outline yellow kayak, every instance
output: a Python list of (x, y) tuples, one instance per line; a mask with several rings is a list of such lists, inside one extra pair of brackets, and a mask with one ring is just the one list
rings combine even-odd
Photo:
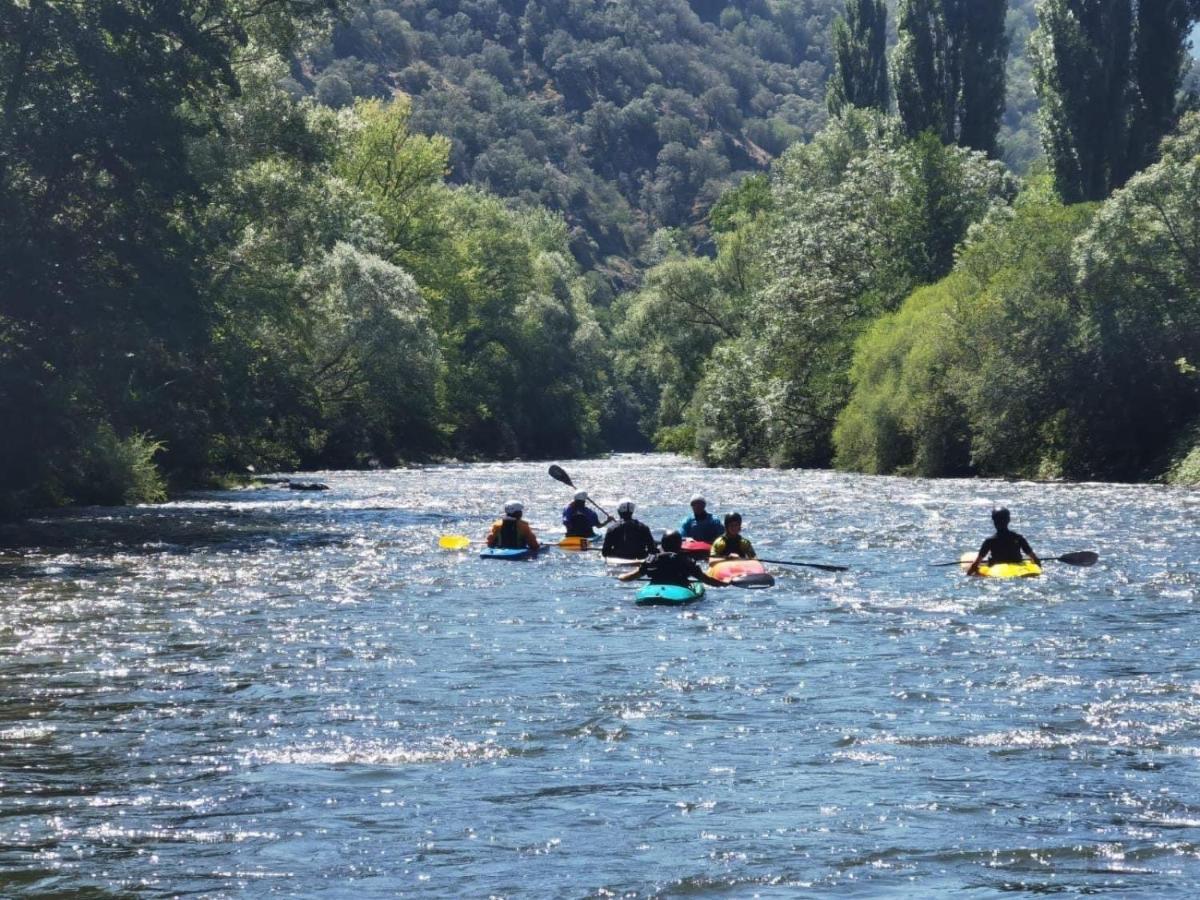
[(565, 550), (585, 551), (591, 549), (600, 547), (603, 542), (603, 535), (598, 535), (592, 538), (569, 536), (562, 538), (558, 543), (559, 548)]
[[(977, 571), (977, 575), (981, 577), (1004, 578), (1017, 578), (1038, 576), (1042, 574), (1042, 568), (1031, 560), (1025, 560), (1020, 563), (1002, 563), (991, 565), (982, 564)], [(960, 558), (960, 562), (965, 572), (976, 558), (976, 553), (965, 553)]]

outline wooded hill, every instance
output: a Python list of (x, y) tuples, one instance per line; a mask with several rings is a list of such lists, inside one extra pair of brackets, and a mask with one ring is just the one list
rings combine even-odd
[(618, 0), (602, 3), (556, 0), (366, 0), (356, 3), (327, 43), (311, 55), (307, 87), (324, 103), (345, 107), (354, 97), (387, 96), (400, 90), (414, 97), (414, 128), (451, 138), (451, 179), (561, 212), (572, 226), (571, 241), (577, 260), (627, 285), (638, 278), (629, 264), (654, 258), (647, 241), (659, 227), (686, 228), (695, 243), (704, 244), (706, 212), (739, 172), (762, 169), (791, 143), (811, 136), (825, 121), (824, 89), (830, 66), (828, 32), (842, 0), (742, 0), (730, 4), (701, 0)]
[[(357, 97), (387, 97), (400, 90), (414, 98), (414, 128), (451, 137), (451, 180), (561, 212), (570, 223), (572, 250), (586, 269), (601, 271), (621, 287), (639, 280), (638, 268), (661, 259), (665, 237), (650, 240), (660, 228), (683, 229), (682, 240), (711, 249), (707, 213), (720, 194), (746, 172), (763, 171), (789, 144), (810, 138), (826, 123), (826, 87), (832, 64), (831, 25), (844, 11), (843, 0), (691, 0), (612, 0), (602, 3), (561, 0), (356, 0), (343, 22), (295, 73), (295, 90), (313, 93), (325, 103), (341, 108)], [(1010, 97), (1001, 138), (1002, 156), (1019, 172), (1040, 154), (1026, 45), (1034, 24), (1033, 0), (1013, 0), (1007, 19), (1011, 36)]]

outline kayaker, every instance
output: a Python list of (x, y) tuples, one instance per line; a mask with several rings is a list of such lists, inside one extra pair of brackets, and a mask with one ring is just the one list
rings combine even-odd
[(737, 557), (743, 559), (755, 559), (755, 552), (750, 541), (741, 536), (742, 522), (742, 516), (737, 511), (724, 516), (724, 534), (713, 542), (710, 554), (710, 558), (718, 558)]
[(701, 494), (695, 494), (690, 501), (692, 516), (684, 520), (680, 525), (679, 532), (682, 537), (704, 542), (711, 543), (721, 536), (724, 532), (724, 528), (720, 520), (714, 515), (707, 512), (706, 500)]
[(967, 575), (975, 575), (986, 556), (988, 565), (1011, 563), (1020, 564), (1025, 555), (1040, 567), (1040, 560), (1022, 535), (1009, 530), (1011, 515), (1008, 509), (1000, 508), (992, 511), (992, 520), (997, 532), (993, 536), (984, 541), (975, 560), (967, 570)]
[(648, 575), (652, 584), (666, 584), (687, 587), (692, 578), (714, 587), (723, 587), (727, 584), (707, 575), (699, 566), (696, 561), (682, 553), (682, 537), (676, 530), (664, 534), (662, 538), (662, 551), (645, 560), (636, 570), (618, 577), (623, 581), (631, 581)]
[(566, 530), (566, 537), (580, 537), (591, 538), (596, 537), (596, 530), (601, 528), (605, 524), (601, 522), (596, 512), (587, 506), (588, 496), (587, 491), (579, 491), (574, 496), (574, 500), (562, 511), (562, 522)]
[(618, 505), (617, 510), (620, 521), (606, 531), (602, 551), (602, 556), (626, 559), (642, 559), (658, 552), (658, 546), (649, 527), (633, 517), (635, 505), (631, 499), (623, 498)]
[(536, 554), (541, 547), (531, 527), (523, 518), (523, 504), (514, 500), (505, 504), (503, 518), (496, 521), (487, 537), (486, 542), (489, 547), (504, 549), (523, 549), (527, 547)]

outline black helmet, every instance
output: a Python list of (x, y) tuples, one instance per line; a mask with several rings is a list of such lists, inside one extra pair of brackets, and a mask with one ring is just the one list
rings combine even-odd
[(679, 552), (682, 548), (682, 537), (678, 531), (673, 530), (664, 533), (661, 542), (662, 549), (666, 552)]
[(1011, 518), (1011, 515), (1008, 509), (1002, 507), (992, 511), (992, 518), (994, 525), (998, 528), (1007, 528)]

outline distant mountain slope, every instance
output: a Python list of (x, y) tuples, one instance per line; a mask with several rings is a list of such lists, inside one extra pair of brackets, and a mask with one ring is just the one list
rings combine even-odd
[(693, 241), (705, 241), (704, 217), (713, 200), (743, 172), (762, 169), (792, 141), (812, 135), (825, 120), (824, 93), (830, 62), (827, 37), (833, 18), (844, 9), (842, 0), (741, 0), (732, 4), (707, 0), (539, 0), (362, 0), (303, 75), (324, 102), (341, 106), (357, 96), (384, 96), (398, 89), (415, 97), (415, 127), (453, 138), (452, 178), (560, 210), (572, 225), (572, 246), (579, 260), (623, 282), (639, 256), (653, 252), (649, 238), (663, 226), (689, 229)]

